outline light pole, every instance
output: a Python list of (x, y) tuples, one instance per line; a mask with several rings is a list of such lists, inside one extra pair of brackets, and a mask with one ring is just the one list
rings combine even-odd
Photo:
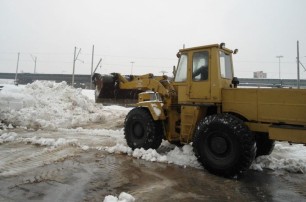
[(16, 71), (14, 84), (17, 85), (18, 85), (17, 75), (18, 75), (19, 62), (20, 52), (18, 52), (17, 64)]
[[(76, 53), (77, 47), (74, 48), (74, 52), (73, 67), (72, 80), (72, 84), (71, 84), (73, 88), (74, 86), (74, 79), (75, 67), (75, 63), (78, 59), (79, 61), (78, 57), (81, 51), (81, 47), (79, 50), (76, 56)], [(80, 61), (84, 63), (84, 62), (80, 60)]]
[(279, 59), (279, 79), (281, 79), (281, 74), (280, 63), (280, 59), (284, 57), (281, 55), (275, 57)]
[(36, 69), (37, 57), (32, 55), (31, 54), (32, 59), (35, 64), (34, 65), (34, 74), (36, 74)]
[(93, 70), (94, 56), (94, 44), (92, 47), (92, 55), (91, 68), (91, 72), (90, 85), (90, 89), (92, 89), (92, 82)]
[(133, 64), (136, 62), (132, 61), (130, 63), (132, 64), (131, 69), (131, 76), (133, 73)]

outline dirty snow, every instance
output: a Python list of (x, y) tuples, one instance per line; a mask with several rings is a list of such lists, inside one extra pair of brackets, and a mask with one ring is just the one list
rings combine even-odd
[[(163, 142), (160, 148), (156, 150), (150, 149), (146, 150), (142, 149), (131, 150), (127, 145), (124, 136), (123, 125), (124, 119), (130, 108), (126, 108), (117, 106), (105, 106), (94, 103), (94, 92), (71, 88), (65, 82), (57, 83), (46, 81), (37, 81), (25, 86), (4, 85), (0, 93), (0, 128), (0, 145), (14, 142), (19, 143), (39, 145), (47, 147), (55, 147), (67, 146), (78, 147), (85, 151), (92, 149), (104, 150), (110, 153), (123, 153), (138, 159), (154, 162), (170, 163), (179, 165), (184, 167), (188, 166), (198, 168), (202, 168), (195, 156), (192, 149), (192, 145), (186, 145), (180, 148), (173, 145), (166, 141)], [(252, 169), (260, 171), (264, 169), (281, 170), (285, 170), (289, 172), (302, 173), (306, 173), (306, 148), (302, 145), (292, 145), (282, 142), (277, 142), (274, 150), (270, 156), (262, 156), (257, 158), (251, 167)], [(82, 128), (87, 126), (92, 123), (98, 123), (107, 126), (114, 124), (122, 129), (108, 129), (104, 128), (90, 129)], [(10, 132), (15, 128), (26, 133), (21, 133), (16, 131)]]

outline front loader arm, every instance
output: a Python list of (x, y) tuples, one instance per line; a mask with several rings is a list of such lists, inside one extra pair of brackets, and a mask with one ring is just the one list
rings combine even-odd
[(121, 89), (130, 89), (145, 90), (151, 90), (155, 92), (158, 92), (161, 96), (166, 97), (168, 97), (175, 92), (174, 88), (173, 87), (169, 81), (168, 81), (166, 76), (156, 77), (155, 78), (152, 74), (148, 74), (141, 76), (132, 76), (131, 80), (126, 79), (125, 77), (118, 73), (115, 73), (116, 76), (119, 83), (120, 90)]

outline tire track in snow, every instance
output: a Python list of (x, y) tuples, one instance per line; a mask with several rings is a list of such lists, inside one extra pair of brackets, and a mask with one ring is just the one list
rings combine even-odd
[[(9, 130), (12, 132), (7, 134), (7, 138), (0, 145), (0, 176), (6, 176), (17, 175), (21, 173), (44, 165), (53, 163), (74, 155), (80, 151), (90, 149), (90, 148), (95, 149), (102, 147), (114, 146), (118, 141), (123, 142), (123, 132), (118, 130), (107, 130), (85, 129), (79, 128), (77, 129), (60, 129), (56, 131), (41, 130), (37, 131), (20, 131), (20, 129)], [(31, 181), (39, 180), (41, 179), (32, 179)], [(14, 138), (10, 138), (11, 135)]]
[[(52, 162), (63, 160), (67, 158), (75, 155), (80, 149), (76, 147), (71, 147), (63, 146), (54, 148), (36, 147), (38, 146), (17, 144), (16, 147), (25, 147), (16, 152), (13, 155), (5, 156), (2, 155), (7, 155), (7, 152), (0, 152), (0, 159), (5, 159), (5, 161), (1, 161), (0, 168), (0, 176), (7, 176), (16, 175), (21, 173), (44, 165), (54, 163)], [(4, 150), (4, 145), (2, 145), (0, 150)]]
[[(28, 150), (28, 147), (23, 146), (23, 143), (22, 146), (17, 145), (18, 144), (12, 143), (8, 143), (6, 144), (1, 145), (0, 150), (0, 169), (2, 165), (5, 161), (6, 161), (10, 159), (14, 159), (19, 157), (20, 156), (20, 152), (21, 153), (27, 152), (25, 151)], [(16, 148), (16, 144), (17, 146)]]
[[(289, 177), (288, 175), (282, 176), (281, 178), (284, 183), (287, 184), (288, 189), (292, 191), (290, 192), (293, 192), (306, 198), (306, 183), (303, 178), (300, 178), (298, 177), (299, 173), (297, 176), (295, 175)], [(301, 186), (301, 183), (305, 185), (303, 186)]]

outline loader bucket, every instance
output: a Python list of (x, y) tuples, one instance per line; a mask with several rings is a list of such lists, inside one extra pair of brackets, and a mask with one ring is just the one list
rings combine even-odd
[(137, 103), (139, 93), (143, 92), (144, 91), (136, 90), (132, 90), (120, 89), (118, 79), (117, 79), (115, 74), (106, 75), (102, 75), (97, 73), (95, 73), (92, 78), (92, 80), (95, 86), (95, 102), (97, 103), (101, 103), (105, 105), (120, 105), (124, 106), (131, 105)]

